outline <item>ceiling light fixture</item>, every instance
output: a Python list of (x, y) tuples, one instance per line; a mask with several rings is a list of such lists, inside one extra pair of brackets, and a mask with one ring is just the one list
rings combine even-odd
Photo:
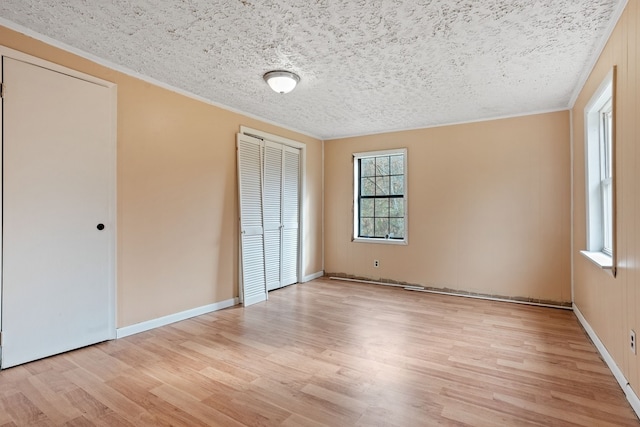
[(300, 80), (300, 77), (294, 73), (287, 71), (279, 70), (270, 71), (265, 73), (263, 77), (265, 81), (275, 92), (283, 94), (291, 92), (295, 88), (297, 84)]

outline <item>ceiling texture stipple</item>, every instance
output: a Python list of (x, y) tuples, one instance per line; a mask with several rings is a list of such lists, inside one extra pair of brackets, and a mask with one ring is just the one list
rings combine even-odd
[[(456, 123), (568, 108), (571, 98), (600, 46), (622, 0), (314, 0), (1, 0), (0, 18), (125, 68), (222, 105), (324, 139)], [(286, 96), (275, 93), (263, 82), (263, 73), (278, 69), (292, 70), (302, 78), (297, 88)]]

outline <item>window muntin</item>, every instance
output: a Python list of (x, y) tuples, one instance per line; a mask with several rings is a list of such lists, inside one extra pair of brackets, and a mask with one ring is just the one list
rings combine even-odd
[(406, 243), (407, 228), (406, 207), (406, 149), (384, 151), (354, 154), (354, 240), (367, 241), (378, 241), (392, 243)]

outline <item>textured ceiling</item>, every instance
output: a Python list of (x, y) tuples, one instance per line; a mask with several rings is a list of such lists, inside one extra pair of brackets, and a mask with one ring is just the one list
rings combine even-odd
[[(325, 139), (343, 136), (415, 128), (567, 108), (573, 94), (602, 43), (620, 0), (216, 0), (1, 0), (0, 17), (85, 52), (219, 104)], [(300, 74), (301, 82), (294, 92), (282, 96), (271, 91), (261, 78), (265, 71), (284, 68)]]

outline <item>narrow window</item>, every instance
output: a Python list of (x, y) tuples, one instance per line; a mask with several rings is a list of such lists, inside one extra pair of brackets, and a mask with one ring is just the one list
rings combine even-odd
[(354, 240), (359, 241), (406, 244), (407, 240), (407, 219), (406, 210), (407, 206), (406, 187), (406, 148), (374, 152), (360, 153), (354, 153)]
[(601, 193), (602, 217), (602, 228), (603, 238), (602, 251), (608, 255), (612, 255), (612, 189), (612, 114), (611, 97), (608, 101), (599, 111), (600, 121), (600, 134), (599, 143), (601, 155), (600, 162), (600, 179)]
[(611, 269), (615, 277), (615, 121), (615, 68), (613, 68), (597, 90), (585, 108), (585, 129), (586, 177), (586, 197), (587, 237), (586, 248), (582, 253), (602, 268)]

